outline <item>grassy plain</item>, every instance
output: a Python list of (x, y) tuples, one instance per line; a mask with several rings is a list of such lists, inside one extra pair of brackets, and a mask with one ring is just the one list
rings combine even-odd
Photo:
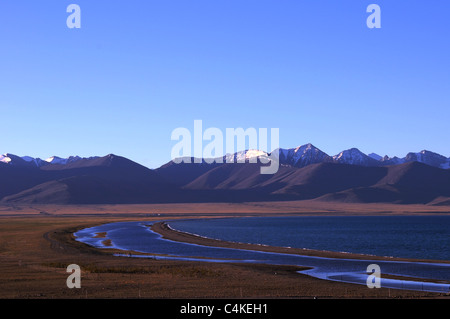
[[(294, 266), (286, 266), (190, 262), (118, 257), (112, 256), (113, 250), (99, 250), (74, 241), (73, 232), (85, 227), (116, 221), (149, 220), (164, 220), (176, 218), (276, 215), (339, 215), (412, 214), (444, 214), (450, 211), (449, 207), (439, 206), (378, 204), (374, 205), (323, 203), (311, 201), (275, 202), (228, 204), (224, 203), (206, 204), (107, 205), (69, 206), (48, 205), (44, 206), (0, 206), (0, 299), (57, 298), (96, 298), (190, 298), (387, 298), (449, 298), (448, 295), (434, 293), (388, 289), (371, 289), (358, 285), (325, 281), (297, 273), (301, 268)], [(71, 264), (79, 264), (82, 272), (80, 289), (69, 289), (66, 285), (67, 274), (66, 267)]]

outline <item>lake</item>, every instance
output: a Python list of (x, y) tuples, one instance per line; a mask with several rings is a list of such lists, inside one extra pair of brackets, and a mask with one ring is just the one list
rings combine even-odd
[(184, 220), (168, 222), (171, 227), (178, 230), (206, 237), (228, 241), (286, 247), (305, 248), (309, 249), (366, 254), (370, 255), (439, 260), (450, 260), (450, 216), (429, 215), (431, 216), (307, 216), (285, 217), (262, 217)]
[[(359, 252), (377, 255), (400, 255), (405, 256), (413, 253), (415, 247), (420, 247), (421, 254), (415, 256), (442, 256), (434, 259), (448, 259), (448, 226), (449, 218), (444, 216), (395, 216), (384, 216), (380, 217), (254, 217), (250, 218), (177, 220), (167, 221), (173, 228), (205, 236), (239, 242), (246, 242), (278, 246), (301, 247), (329, 250)], [(74, 234), (77, 240), (96, 247), (105, 249), (114, 248), (124, 250), (124, 253), (116, 256), (142, 258), (183, 260), (193, 260), (209, 262), (229, 262), (260, 263), (286, 265), (297, 265), (312, 268), (301, 272), (311, 276), (323, 279), (361, 284), (365, 285), (367, 278), (367, 267), (372, 264), (379, 265), (383, 274), (450, 281), (450, 264), (437, 262), (408, 262), (371, 260), (369, 256), (364, 260), (316, 257), (205, 246), (179, 242), (164, 239), (149, 228), (154, 222), (142, 221), (110, 223), (81, 230)], [(382, 287), (442, 292), (450, 292), (450, 285), (446, 283), (427, 283), (411, 280), (394, 280), (381, 276)], [(132, 251), (150, 254), (151, 256), (132, 254), (126, 251)], [(100, 239), (98, 233), (107, 233)], [(111, 244), (105, 245), (104, 240), (109, 240)], [(435, 252), (430, 254), (427, 250)]]

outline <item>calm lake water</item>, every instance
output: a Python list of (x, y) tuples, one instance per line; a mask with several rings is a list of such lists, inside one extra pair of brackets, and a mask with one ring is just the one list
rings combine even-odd
[(229, 241), (287, 247), (367, 254), (371, 255), (440, 260), (450, 260), (450, 216), (329, 216), (273, 217), (262, 217), (215, 219), (190, 220), (172, 221), (168, 224), (175, 229), (207, 237)]
[[(430, 216), (426, 217), (288, 217), (241, 218), (208, 220), (187, 220), (167, 221), (173, 228), (204, 236), (233, 241), (272, 245), (342, 251), (357, 252), (368, 254), (426, 258), (448, 260), (449, 226), (450, 219), (445, 216)], [(114, 248), (124, 250), (122, 257), (184, 260), (194, 260), (208, 262), (245, 262), (284, 265), (297, 265), (312, 268), (301, 272), (311, 276), (323, 279), (361, 284), (365, 285), (368, 277), (367, 270), (370, 264), (378, 264), (382, 270), (381, 287), (441, 292), (450, 292), (450, 263), (408, 262), (371, 260), (369, 255), (366, 260), (335, 258), (329, 258), (262, 252), (228, 248), (213, 247), (177, 242), (165, 239), (150, 229), (153, 222), (134, 221), (110, 223), (81, 230), (74, 234), (78, 240), (92, 246), (105, 249)], [(413, 280), (395, 280), (383, 277), (384, 274), (431, 279), (447, 282), (437, 282), (425, 283)], [(136, 255), (124, 251), (132, 251), (146, 253), (151, 255)], [(112, 245), (105, 245), (104, 240), (110, 240)], [(98, 233), (107, 233), (99, 239)]]

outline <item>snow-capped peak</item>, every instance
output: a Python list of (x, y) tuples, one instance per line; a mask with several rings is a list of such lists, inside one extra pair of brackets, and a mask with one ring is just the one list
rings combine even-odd
[(307, 144), (303, 145), (296, 147), (298, 148), (293, 149), (293, 152), (299, 156), (300, 156), (309, 152), (316, 152), (321, 151), (312, 144), (310, 143)]
[(225, 161), (228, 163), (235, 162), (239, 163), (243, 163), (247, 161), (252, 161), (256, 162), (258, 158), (263, 157), (268, 157), (268, 153), (258, 150), (254, 149), (250, 149), (250, 150), (241, 151), (233, 154), (227, 154), (225, 157)]
[(416, 153), (408, 153), (405, 158), (405, 162), (415, 161), (427, 164), (428, 165), (437, 167), (444, 168), (449, 166), (449, 159), (444, 156), (441, 155), (430, 151), (424, 150), (421, 151)]
[(249, 150), (245, 153), (245, 157), (248, 158), (263, 156), (267, 156), (267, 154), (266, 152), (254, 149), (250, 150)]
[(0, 162), (1, 162), (14, 166), (39, 166), (42, 162), (42, 160), (33, 158), (29, 156), (25, 156), (21, 157), (8, 153), (6, 154), (0, 155)]
[(333, 160), (338, 163), (357, 165), (366, 166), (371, 166), (376, 165), (377, 160), (374, 159), (365, 154), (358, 149), (356, 148), (351, 148), (351, 149), (343, 151), (333, 157)]
[(334, 160), (340, 162), (338, 161), (346, 160), (359, 159), (366, 155), (364, 154), (356, 148), (352, 148), (341, 152), (333, 157)]
[(67, 158), (61, 158), (57, 156), (53, 156), (51, 157), (46, 159), (45, 161), (52, 164), (65, 165), (69, 163), (75, 162), (81, 159), (81, 157), (77, 156), (71, 156)]
[(7, 155), (9, 154), (2, 154), (4, 155), (0, 155), (0, 162), (6, 163), (7, 164), (11, 162), (11, 158)]
[(331, 162), (332, 158), (310, 143), (303, 145), (296, 148), (288, 149), (279, 149), (280, 163), (285, 164), (291, 165), (297, 167), (303, 167), (311, 164), (325, 162)]
[(13, 154), (7, 153), (0, 156), (0, 162), (2, 162), (8, 164), (23, 164), (25, 161), (21, 158), (20, 157)]
[(53, 156), (45, 160), (28, 156), (24, 156), (20, 157), (12, 154), (7, 153), (7, 154), (0, 155), (0, 162), (11, 165), (15, 166), (38, 167), (38, 168), (43, 166), (55, 164), (64, 165), (75, 162), (82, 159), (81, 157), (77, 156), (71, 156), (67, 158), (62, 158), (55, 156)]

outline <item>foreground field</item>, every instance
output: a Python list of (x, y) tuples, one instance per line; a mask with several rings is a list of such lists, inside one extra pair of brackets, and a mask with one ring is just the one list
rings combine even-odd
[[(279, 214), (331, 215), (342, 214), (411, 214), (448, 213), (449, 207), (378, 205), (367, 205), (322, 203), (304, 202), (222, 204), (125, 205), (111, 206), (24, 206), (20, 207), (0, 206), (0, 298), (200, 298), (410, 298), (449, 298), (444, 294), (388, 289), (372, 289), (359, 285), (326, 281), (295, 273), (301, 268), (293, 266), (275, 266), (271, 265), (207, 263), (180, 261), (165, 261), (149, 259), (136, 259), (112, 256), (112, 251), (100, 251), (75, 241), (72, 234), (77, 229), (114, 221), (139, 220), (163, 220), (171, 218), (268, 215)], [(67, 274), (66, 267), (71, 264), (80, 265), (82, 274), (80, 289), (69, 289), (66, 285)]]

